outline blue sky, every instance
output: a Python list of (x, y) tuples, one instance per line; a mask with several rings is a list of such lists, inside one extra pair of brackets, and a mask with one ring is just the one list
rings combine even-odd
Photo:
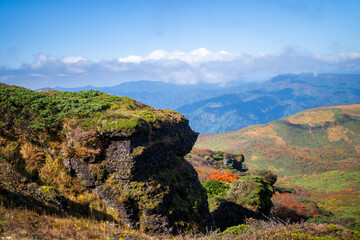
[(207, 82), (223, 84), (232, 81), (259, 80), (285, 72), (360, 72), (360, 50), (360, 0), (273, 0), (256, 0), (252, 1), (234, 0), (203, 1), (173, 0), (117, 0), (96, 1), (92, 0), (0, 0), (0, 82), (22, 85), (31, 88), (50, 86), (114, 85), (126, 81), (143, 79), (160, 80), (182, 84)]

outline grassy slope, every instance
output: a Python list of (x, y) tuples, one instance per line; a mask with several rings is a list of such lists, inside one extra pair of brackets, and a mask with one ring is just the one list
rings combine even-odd
[(245, 154), (245, 162), (250, 169), (266, 168), (275, 172), (280, 175), (277, 186), (299, 189), (297, 194), (280, 194), (272, 198), (276, 202), (292, 202), (299, 205), (305, 206), (305, 202), (309, 201), (316, 205), (322, 210), (333, 212), (335, 218), (345, 219), (353, 218), (356, 222), (360, 222), (360, 173), (359, 169), (360, 145), (360, 104), (349, 105), (317, 108), (308, 110), (281, 120), (262, 125), (252, 126), (236, 131), (213, 135), (201, 135), (196, 144), (197, 148), (206, 148)]
[(251, 126), (237, 131), (229, 132), (213, 135), (204, 135), (200, 136), (195, 146), (198, 148), (208, 148), (214, 150), (218, 150), (244, 154), (248, 167), (255, 169), (266, 168), (280, 175), (286, 175), (319, 173), (332, 170), (348, 170), (359, 169), (360, 145), (360, 104), (354, 104), (332, 107), (326, 107), (311, 109), (278, 121), (273, 121), (267, 124)]
[(360, 171), (330, 171), (325, 173), (306, 175), (302, 175), (282, 178), (279, 180), (279, 184), (286, 187), (297, 186), (303, 187), (310, 192), (309, 200), (316, 201), (319, 207), (331, 212), (337, 217), (344, 218), (355, 218), (360, 225)]

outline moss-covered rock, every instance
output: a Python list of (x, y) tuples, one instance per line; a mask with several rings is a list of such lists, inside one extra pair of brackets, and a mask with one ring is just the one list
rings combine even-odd
[[(158, 232), (173, 233), (191, 231), (204, 231), (211, 222), (208, 208), (206, 191), (199, 182), (194, 168), (183, 158), (191, 149), (198, 135), (189, 128), (188, 121), (181, 114), (168, 110), (159, 110), (125, 97), (117, 97), (93, 91), (75, 93), (67, 92), (34, 92), (24, 88), (0, 84), (0, 114), (4, 117), (0, 118), (0, 155), (10, 164), (22, 166), (16, 169), (20, 175), (27, 176), (27, 181), (35, 181), (41, 194), (50, 201), (63, 196), (69, 201), (70, 211), (82, 215), (107, 217), (111, 215), (115, 220), (134, 228), (153, 233)], [(51, 193), (59, 193), (57, 197)]]
[(228, 153), (220, 151), (214, 151), (207, 149), (203, 149), (193, 148), (191, 152), (185, 158), (193, 165), (197, 167), (202, 166), (208, 166), (217, 169), (224, 169), (232, 171), (236, 171), (245, 172), (247, 171), (247, 167), (243, 163), (245, 160), (244, 155), (240, 154), (236, 154)]
[[(261, 176), (254, 173), (241, 176), (238, 180), (229, 183), (215, 180), (206, 181), (202, 183), (208, 191), (209, 200), (208, 198), (209, 205), (216, 227), (224, 230), (229, 227), (245, 223), (246, 219), (249, 218), (259, 219), (266, 215), (270, 214), (271, 207), (273, 206), (271, 199), (273, 192), (272, 185)], [(271, 173), (266, 173), (269, 175), (274, 175)], [(271, 183), (275, 183), (273, 180)]]
[(272, 186), (260, 176), (256, 175), (250, 175), (243, 177), (239, 180), (232, 183), (232, 186), (228, 193), (228, 200), (232, 202), (236, 203), (249, 209), (259, 214), (263, 214), (268, 215), (273, 205), (271, 199), (273, 192)]
[(268, 170), (258, 170), (254, 172), (256, 173), (254, 174), (259, 175), (272, 186), (276, 183), (277, 179), (277, 175), (276, 175), (272, 172)]

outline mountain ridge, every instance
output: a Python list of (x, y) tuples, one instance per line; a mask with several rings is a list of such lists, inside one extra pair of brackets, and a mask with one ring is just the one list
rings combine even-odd
[[(256, 124), (263, 124), (273, 120), (277, 120), (310, 108), (331, 105), (337, 105), (355, 103), (360, 103), (360, 74), (344, 74), (326, 73), (315, 75), (311, 73), (302, 73), (300, 74), (282, 74), (262, 82), (245, 82), (237, 86), (222, 87), (215, 84), (201, 85), (202, 84), (185, 86), (159, 82), (143, 81), (125, 83), (113, 87), (99, 88), (99, 90), (109, 94), (127, 96), (157, 108), (172, 109), (185, 115), (190, 121), (190, 126), (196, 131), (202, 133), (216, 133), (230, 131)], [(65, 90), (78, 91), (82, 88)]]

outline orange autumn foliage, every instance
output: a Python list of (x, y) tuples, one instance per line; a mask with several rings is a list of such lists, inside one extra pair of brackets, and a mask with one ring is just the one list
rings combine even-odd
[(192, 150), (194, 151), (201, 152), (214, 152), (210, 149), (202, 149), (194, 147)]
[(198, 175), (199, 180), (202, 182), (202, 181), (206, 181), (207, 180), (209, 175), (210, 175), (210, 172), (214, 170), (213, 168), (204, 166), (200, 166), (202, 167), (194, 167), (194, 168)]
[(208, 175), (208, 179), (212, 179), (221, 181), (230, 182), (237, 180), (239, 180), (238, 179), (237, 175), (226, 171), (214, 170), (216, 171), (211, 171), (209, 177)]
[(302, 204), (295, 203), (290, 201), (282, 200), (281, 198), (280, 202), (286, 205), (294, 207), (303, 211), (306, 211), (306, 207), (301, 205)]

